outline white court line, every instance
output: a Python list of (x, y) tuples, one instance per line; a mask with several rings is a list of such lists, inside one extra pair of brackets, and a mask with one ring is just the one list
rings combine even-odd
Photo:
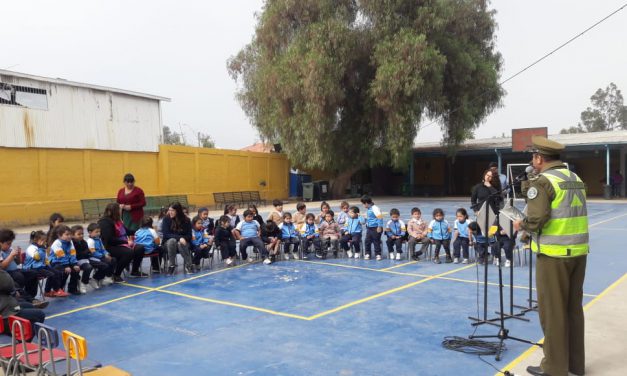
[(595, 224), (591, 224), (587, 227), (592, 227), (609, 222), (614, 220), (620, 218), (627, 216), (627, 213), (626, 213), (613, 217), (607, 219), (599, 222), (593, 223)]

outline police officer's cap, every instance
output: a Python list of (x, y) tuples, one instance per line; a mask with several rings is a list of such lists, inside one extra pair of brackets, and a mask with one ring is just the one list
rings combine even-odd
[(548, 156), (557, 156), (565, 149), (564, 145), (555, 141), (550, 140), (543, 136), (532, 136), (532, 141), (533, 147), (532, 152)]

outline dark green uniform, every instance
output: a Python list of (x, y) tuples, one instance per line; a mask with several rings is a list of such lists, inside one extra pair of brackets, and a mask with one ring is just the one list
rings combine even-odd
[[(522, 229), (532, 233), (534, 243), (531, 248), (537, 252), (536, 282), (540, 321), (545, 337), (543, 348), (544, 356), (540, 367), (547, 374), (553, 376), (567, 376), (569, 371), (577, 375), (583, 375), (585, 364), (584, 337), (584, 317), (582, 303), (584, 281), (588, 247), (587, 216), (583, 184), (576, 175), (570, 174), (571, 181), (563, 182), (558, 185), (560, 200), (564, 201), (564, 197), (575, 202), (575, 206), (567, 207), (561, 213), (556, 205), (557, 195), (554, 185), (547, 176), (563, 176), (566, 168), (560, 160), (545, 163), (539, 176), (531, 179), (524, 184), (523, 190), (527, 195), (527, 218), (520, 224)], [(571, 220), (586, 228), (575, 235), (565, 229), (573, 227), (559, 224), (555, 227), (555, 222)], [(538, 140), (539, 154), (545, 154), (546, 150), (540, 149), (546, 139)], [(559, 154), (559, 150), (548, 150), (548, 155)], [(574, 244), (571, 249), (576, 250), (572, 254), (568, 244)], [(560, 242), (567, 245), (554, 245)], [(552, 234), (543, 236), (543, 232)], [(585, 240), (585, 245), (578, 244)], [(560, 253), (560, 246), (565, 252)], [(564, 211), (571, 214), (565, 216)]]

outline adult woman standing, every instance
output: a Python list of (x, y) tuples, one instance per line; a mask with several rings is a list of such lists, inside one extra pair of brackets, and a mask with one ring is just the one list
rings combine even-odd
[(133, 235), (140, 226), (144, 216), (143, 208), (146, 204), (145, 196), (143, 190), (135, 185), (135, 179), (133, 175), (128, 172), (123, 178), (124, 187), (119, 190), (117, 196), (117, 202), (120, 206), (122, 210), (121, 218), (126, 228), (128, 235)]
[(184, 214), (182, 206), (179, 202), (175, 202), (169, 205), (167, 214), (163, 219), (162, 225), (163, 241), (168, 252), (169, 266), (168, 270), (169, 274), (174, 274), (177, 265), (176, 258), (177, 252), (182, 255), (184, 262), (184, 268), (185, 272), (189, 273), (193, 272), (190, 248), (192, 237), (192, 228), (190, 219)]
[(502, 199), (502, 198), (499, 194), (500, 181), (499, 183), (498, 178), (494, 176), (491, 170), (486, 170), (483, 174), (483, 178), (481, 183), (479, 183), (472, 188), (471, 201), (471, 208), (477, 213), (483, 205), (485, 201), (489, 200), (490, 206), (495, 214), (498, 213)]
[(114, 277), (114, 282), (123, 282), (121, 275), (122, 271), (133, 261), (131, 275), (133, 277), (147, 277), (147, 274), (140, 272), (140, 267), (144, 254), (144, 246), (137, 244), (133, 244), (128, 238), (125, 226), (121, 219), (120, 214), (121, 208), (119, 204), (115, 203), (109, 203), (106, 207), (102, 218), (98, 222), (101, 232), (101, 239), (105, 248), (117, 261)]

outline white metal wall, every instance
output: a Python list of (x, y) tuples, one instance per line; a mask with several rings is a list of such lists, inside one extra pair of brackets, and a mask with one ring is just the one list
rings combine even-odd
[(51, 83), (22, 78), (2, 76), (1, 81), (6, 83), (43, 89), (47, 90), (48, 110), (33, 109), (0, 103), (0, 146), (10, 147), (66, 148), (157, 152), (161, 136), (161, 118), (159, 100), (97, 90)]

